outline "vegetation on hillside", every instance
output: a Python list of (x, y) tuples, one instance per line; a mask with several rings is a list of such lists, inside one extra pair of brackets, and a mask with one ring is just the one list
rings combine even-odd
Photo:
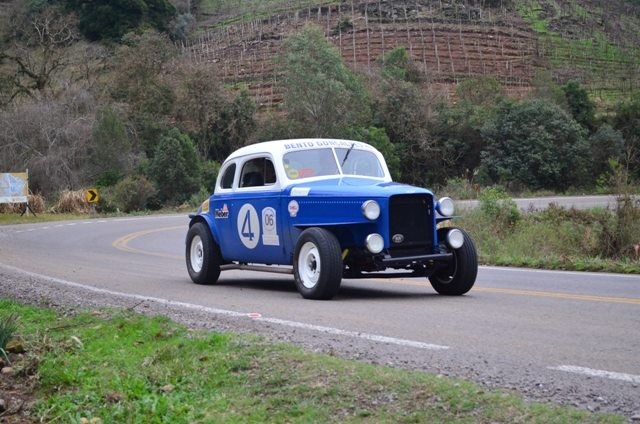
[[(401, 46), (385, 54), (366, 70), (349, 68), (321, 28), (310, 27), (290, 34), (271, 63), (285, 89), (279, 108), (262, 111), (245, 84), (227, 84), (218, 74), (222, 63), (200, 63), (187, 58), (177, 44), (193, 27), (184, 24), (202, 9), (231, 11), (229, 2), (145, 0), (130, 2), (91, 0), (12, 1), (4, 4), (0, 18), (0, 171), (30, 171), (30, 188), (52, 202), (61, 191), (97, 185), (103, 194), (99, 208), (104, 211), (130, 211), (188, 202), (199, 203), (211, 190), (220, 162), (232, 151), (245, 144), (268, 139), (311, 136), (358, 138), (378, 146), (384, 153), (397, 180), (432, 187), (460, 178), (476, 188), (500, 185), (513, 192), (530, 190), (577, 191), (615, 191), (615, 170), (624, 169), (631, 188), (640, 178), (640, 100), (620, 97), (611, 109), (602, 109), (584, 85), (573, 79), (559, 85), (552, 71), (541, 69), (532, 82), (533, 88), (525, 98), (509, 98), (498, 80), (490, 76), (472, 77), (458, 83), (454, 100), (440, 95), (418, 69), (408, 49)], [(549, 16), (543, 20), (555, 29), (558, 16), (569, 16), (593, 26), (577, 7), (549, 9), (550, 2), (504, 2), (490, 7), (518, 8), (529, 17), (543, 19), (537, 5)], [(606, 28), (605, 34), (621, 34), (622, 27)], [(120, 26), (102, 25), (116, 18)], [(95, 13), (99, 8), (106, 17), (103, 21)]]

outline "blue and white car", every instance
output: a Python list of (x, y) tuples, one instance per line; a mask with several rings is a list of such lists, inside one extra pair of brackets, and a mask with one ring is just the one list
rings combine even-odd
[(438, 225), (453, 218), (453, 201), (447, 197), (436, 199), (430, 190), (393, 182), (382, 154), (372, 146), (359, 141), (326, 139), (298, 139), (263, 142), (241, 148), (227, 157), (220, 170), (213, 195), (203, 202), (196, 214), (192, 214), (186, 239), (186, 264), (191, 279), (198, 284), (218, 283), (221, 271), (235, 269), (275, 272), (293, 274), (298, 291), (306, 299), (329, 299), (336, 296), (343, 278), (368, 278), (428, 277), (434, 289), (442, 295), (462, 295), (473, 287), (477, 273), (477, 252), (469, 235), (461, 228)]

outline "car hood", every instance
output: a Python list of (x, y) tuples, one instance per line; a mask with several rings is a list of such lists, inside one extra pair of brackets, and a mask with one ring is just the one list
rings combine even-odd
[(416, 194), (425, 193), (432, 194), (432, 192), (426, 189), (396, 182), (383, 182), (379, 180), (368, 178), (346, 177), (328, 179), (297, 183), (289, 186), (285, 188), (284, 193), (294, 197), (319, 196), (362, 197), (388, 197), (399, 194)]

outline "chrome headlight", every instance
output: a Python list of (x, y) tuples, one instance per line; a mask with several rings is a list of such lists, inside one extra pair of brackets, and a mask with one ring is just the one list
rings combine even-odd
[(462, 232), (458, 229), (452, 229), (447, 232), (446, 239), (447, 243), (451, 248), (455, 249), (459, 249), (464, 243), (464, 236)]
[(448, 216), (452, 216), (454, 213), (455, 208), (454, 207), (454, 203), (452, 199), (448, 197), (444, 197), (440, 199), (439, 199), (438, 203), (436, 207), (437, 211), (443, 216), (447, 217)]
[(375, 200), (366, 200), (362, 205), (362, 212), (365, 217), (369, 220), (373, 221), (377, 219), (380, 215), (381, 211), (380, 206)]
[(376, 254), (381, 252), (384, 248), (384, 239), (380, 234), (374, 233), (367, 236), (365, 242), (367, 248), (371, 253)]

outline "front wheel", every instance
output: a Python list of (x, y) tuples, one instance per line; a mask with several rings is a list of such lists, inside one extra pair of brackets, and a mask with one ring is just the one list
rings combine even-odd
[(295, 282), (298, 290), (303, 297), (309, 299), (331, 299), (338, 292), (341, 282), (343, 268), (340, 245), (336, 237), (329, 231), (319, 228), (309, 228), (302, 232), (297, 242), (293, 261)]
[[(453, 252), (453, 257), (450, 263), (444, 268), (437, 271), (429, 277), (430, 282), (433, 288), (441, 295), (461, 295), (467, 293), (473, 286), (476, 279), (478, 266), (476, 249), (470, 236), (463, 230), (458, 228), (462, 233), (464, 237), (463, 245), (458, 249), (445, 248)], [(442, 244), (447, 232), (451, 228), (443, 228), (438, 230), (438, 237)]]
[(186, 245), (186, 263), (189, 275), (194, 283), (199, 284), (213, 284), (217, 282), (220, 274), (221, 257), (218, 245), (213, 239), (207, 225), (202, 222), (197, 222), (190, 227), (187, 234)]

